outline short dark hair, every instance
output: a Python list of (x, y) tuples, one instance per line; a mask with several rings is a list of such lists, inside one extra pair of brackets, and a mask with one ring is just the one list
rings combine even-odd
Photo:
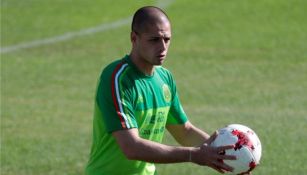
[(148, 24), (151, 24), (159, 20), (159, 17), (164, 16), (169, 22), (169, 19), (166, 13), (161, 9), (157, 7), (153, 6), (146, 6), (137, 10), (134, 15), (132, 20), (131, 29), (134, 32), (143, 32), (146, 28)]

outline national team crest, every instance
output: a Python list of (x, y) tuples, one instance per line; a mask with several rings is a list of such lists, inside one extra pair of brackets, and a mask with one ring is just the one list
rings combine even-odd
[(171, 100), (171, 92), (168, 85), (164, 84), (162, 88), (163, 89), (163, 93), (164, 99), (166, 102), (170, 102)]

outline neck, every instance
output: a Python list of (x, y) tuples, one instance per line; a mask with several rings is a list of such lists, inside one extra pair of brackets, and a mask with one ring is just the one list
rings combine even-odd
[(142, 73), (148, 76), (149, 76), (153, 75), (155, 68), (156, 67), (145, 60), (146, 59), (141, 58), (137, 55), (132, 52), (131, 52), (129, 56), (131, 59), (131, 60)]

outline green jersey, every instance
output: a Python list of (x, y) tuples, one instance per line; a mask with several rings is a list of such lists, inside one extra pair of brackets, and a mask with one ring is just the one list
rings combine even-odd
[(186, 122), (187, 118), (180, 103), (176, 89), (176, 85), (170, 72), (161, 66), (156, 66), (153, 76), (147, 76), (140, 72), (127, 55), (123, 59), (113, 62), (104, 69), (100, 77), (97, 88), (97, 92), (95, 102), (95, 110), (93, 124), (93, 142), (89, 161), (85, 171), (89, 175), (153, 175), (155, 172), (155, 167), (153, 163), (133, 160), (128, 160), (123, 153), (112, 134), (113, 131), (124, 130), (134, 128), (138, 128), (139, 134), (142, 138), (161, 143), (165, 130), (166, 124), (182, 124)]

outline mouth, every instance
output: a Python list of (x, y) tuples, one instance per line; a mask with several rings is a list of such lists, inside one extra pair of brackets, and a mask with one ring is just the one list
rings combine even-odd
[(157, 56), (161, 59), (165, 58), (166, 56), (166, 54), (160, 54)]

